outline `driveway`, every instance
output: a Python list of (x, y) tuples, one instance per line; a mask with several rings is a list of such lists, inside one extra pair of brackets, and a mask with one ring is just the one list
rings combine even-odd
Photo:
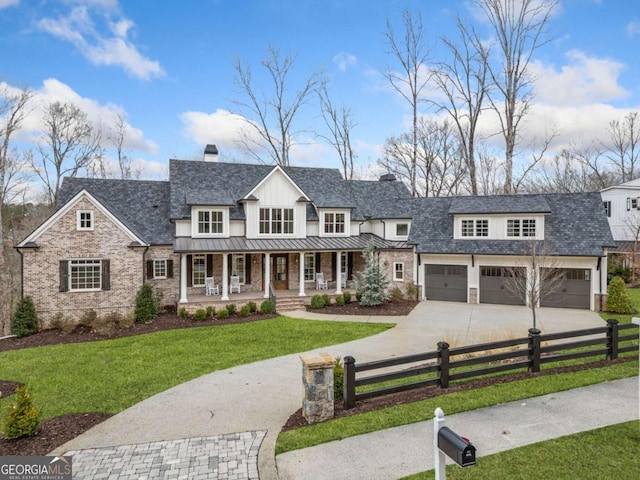
[[(61, 447), (55, 453), (126, 445), (131, 446), (184, 439), (203, 438), (254, 431), (256, 439), (266, 432), (259, 451), (258, 464), (261, 480), (277, 478), (274, 454), (275, 443), (281, 427), (292, 413), (301, 407), (302, 397), (301, 365), (298, 353), (211, 373), (177, 386), (147, 399), (114, 416)], [(532, 325), (528, 308), (497, 305), (473, 305), (445, 302), (427, 301), (419, 304), (408, 317), (387, 318), (397, 323), (396, 327), (377, 335), (360, 340), (321, 349), (335, 356), (353, 355), (359, 362), (432, 350), (440, 340), (448, 341), (452, 346), (496, 340), (500, 338), (526, 336), (527, 330)], [(539, 328), (545, 333), (604, 325), (602, 319), (595, 312), (545, 308), (539, 310)], [(303, 318), (317, 318), (317, 314), (293, 311), (289, 316)], [(337, 319), (375, 321), (380, 319), (366, 317)]]

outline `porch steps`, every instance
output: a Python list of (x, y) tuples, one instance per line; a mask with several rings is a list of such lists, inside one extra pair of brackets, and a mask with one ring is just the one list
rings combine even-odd
[(276, 309), (278, 313), (289, 311), (298, 310), (305, 310), (305, 297), (278, 297), (276, 300)]

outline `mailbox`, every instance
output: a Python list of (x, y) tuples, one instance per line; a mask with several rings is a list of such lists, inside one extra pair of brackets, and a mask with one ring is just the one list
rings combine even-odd
[(467, 440), (463, 438), (447, 427), (441, 427), (438, 432), (438, 448), (459, 465), (463, 467), (471, 466), (476, 464), (476, 448)]

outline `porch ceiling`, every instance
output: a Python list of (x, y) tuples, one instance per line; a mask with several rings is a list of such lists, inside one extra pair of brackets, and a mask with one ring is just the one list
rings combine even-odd
[(299, 251), (325, 251), (348, 250), (364, 250), (371, 240), (375, 247), (381, 249), (408, 249), (413, 247), (405, 242), (388, 241), (371, 234), (362, 234), (358, 236), (328, 238), (324, 237), (291, 238), (273, 239), (249, 239), (242, 237), (218, 238), (200, 238), (180, 237), (174, 239), (174, 252), (179, 253), (204, 252), (267, 252), (280, 251), (284, 252)]

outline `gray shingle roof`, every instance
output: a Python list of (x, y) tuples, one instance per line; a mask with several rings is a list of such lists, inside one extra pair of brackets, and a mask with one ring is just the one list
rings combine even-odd
[(412, 198), (410, 192), (402, 182), (398, 181), (373, 181), (354, 180), (347, 182), (353, 196), (357, 203), (357, 207), (352, 218), (360, 221), (366, 218), (411, 218), (411, 209), (405, 200)]
[[(476, 197), (472, 199), (476, 204), (474, 213), (496, 213), (488, 208), (499, 200), (503, 205), (501, 213), (533, 213), (531, 209), (523, 211), (523, 205), (529, 201), (537, 207), (548, 204), (548, 213), (545, 218), (545, 236), (544, 245), (549, 254), (572, 256), (603, 256), (603, 247), (615, 246), (603, 208), (599, 193), (576, 193), (569, 194), (525, 195), (486, 197)], [(408, 242), (416, 244), (418, 253), (457, 254), (528, 254), (530, 250), (529, 241), (515, 240), (453, 239), (453, 224), (452, 205), (458, 198), (421, 198), (411, 201), (414, 215)], [(455, 208), (455, 213), (468, 214), (472, 212)]]
[(495, 195), (478, 197), (469, 196), (453, 197), (449, 211), (450, 214), (485, 214), (494, 213), (498, 214), (505, 213), (550, 213), (550, 207), (546, 200), (543, 196), (525, 195), (517, 195), (509, 196), (507, 202), (504, 195)]
[(172, 244), (174, 235), (174, 225), (170, 222), (169, 213), (169, 182), (161, 181), (73, 178), (66, 177), (63, 181), (60, 192), (57, 208), (61, 207), (83, 189), (87, 191), (134, 233), (148, 244), (168, 245)]

